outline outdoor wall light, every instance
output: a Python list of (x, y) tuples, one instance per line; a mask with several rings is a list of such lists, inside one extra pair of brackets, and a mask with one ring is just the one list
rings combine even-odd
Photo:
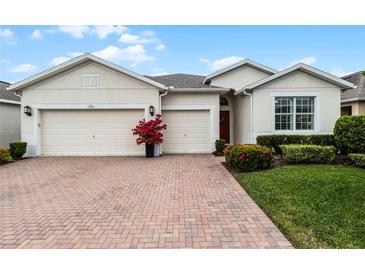
[(31, 107), (27, 105), (24, 107), (24, 113), (29, 116), (31, 116)]
[(149, 112), (152, 117), (154, 114), (154, 106), (150, 105), (149, 108)]

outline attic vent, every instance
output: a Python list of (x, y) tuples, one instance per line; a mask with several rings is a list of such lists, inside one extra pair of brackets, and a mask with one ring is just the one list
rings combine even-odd
[(82, 80), (83, 88), (98, 88), (100, 85), (100, 74), (83, 74), (82, 76)]

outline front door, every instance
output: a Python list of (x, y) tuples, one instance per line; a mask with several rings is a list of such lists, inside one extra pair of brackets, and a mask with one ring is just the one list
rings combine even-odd
[(230, 119), (230, 115), (229, 111), (220, 111), (220, 139), (222, 139), (226, 140), (226, 143), (230, 143), (230, 122), (229, 117)]

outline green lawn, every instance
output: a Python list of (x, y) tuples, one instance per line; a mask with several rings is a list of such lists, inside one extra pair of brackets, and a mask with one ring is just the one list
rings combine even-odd
[(279, 227), (296, 248), (365, 248), (365, 169), (338, 165), (291, 165), (258, 172), (236, 174), (235, 176), (242, 186)]

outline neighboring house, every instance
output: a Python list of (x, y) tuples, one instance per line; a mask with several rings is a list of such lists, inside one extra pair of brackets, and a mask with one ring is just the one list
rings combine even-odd
[(282, 71), (278, 71), (247, 59), (211, 74), (206, 77), (197, 75), (179, 74), (151, 77), (142, 76), (90, 54), (85, 54), (12, 85), (10, 89), (23, 92), (22, 107), (30, 106), (32, 112), (27, 115), (22, 113), (22, 139), (28, 143), (28, 156), (43, 155), (144, 155), (144, 147), (136, 145), (131, 129), (142, 118), (149, 119), (160, 112), (168, 127), (164, 134), (164, 142), (160, 148), (160, 153), (206, 153), (214, 151), (214, 141), (219, 138), (225, 138), (230, 143), (254, 143), (257, 135), (283, 133), (331, 133), (336, 120), (340, 115), (340, 100), (341, 90), (353, 89), (353, 84), (329, 74), (304, 64), (298, 64)]
[(346, 91), (342, 93), (341, 98), (341, 115), (358, 115), (360, 114), (365, 115), (365, 71), (361, 71), (341, 78), (352, 83), (357, 87)]
[(15, 95), (14, 91), (9, 91), (6, 89), (10, 84), (4, 81), (0, 81), (0, 147), (8, 147), (10, 142), (19, 141), (21, 136), (20, 131), (21, 133), (20, 124), (20, 97)]

